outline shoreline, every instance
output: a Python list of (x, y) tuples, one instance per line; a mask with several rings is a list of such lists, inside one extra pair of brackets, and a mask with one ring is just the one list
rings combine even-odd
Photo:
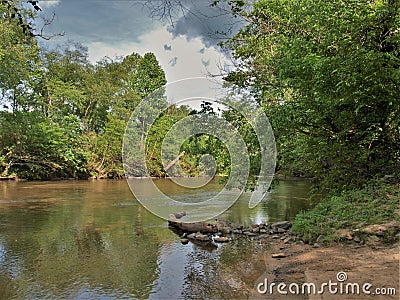
[[(270, 225), (266, 224), (254, 224), (250, 227), (242, 229), (241, 233), (236, 232), (241, 226), (226, 227), (221, 220), (218, 224), (202, 223), (186, 223), (186, 225), (176, 226), (180, 219), (169, 220), (170, 229), (179, 236), (183, 245), (191, 243), (208, 251), (216, 250), (221, 243), (251, 243), (260, 250), (253, 253), (241, 254), (242, 258), (240, 265), (250, 266), (250, 271), (243, 271), (238, 265), (238, 269), (230, 270), (229, 281), (233, 284), (232, 289), (239, 287), (242, 291), (241, 296), (251, 299), (308, 299), (312, 300), (349, 299), (397, 299), (400, 292), (398, 279), (400, 256), (400, 245), (399, 241), (389, 244), (379, 239), (368, 239), (364, 242), (355, 238), (345, 239), (341, 242), (321, 243), (308, 244), (291, 232), (287, 221), (276, 222)], [(383, 296), (362, 294), (356, 295), (331, 294), (326, 289), (322, 295), (290, 295), (277, 293), (276, 286), (281, 283), (288, 285), (292, 283), (300, 285), (307, 283), (313, 283), (318, 287), (327, 282), (337, 280), (337, 275), (344, 272), (348, 278), (347, 283), (354, 284), (371, 283), (374, 287), (381, 288), (394, 289), (397, 294)], [(273, 295), (260, 293), (256, 286), (266, 282), (276, 287)], [(192, 228), (184, 227), (189, 225), (196, 225)], [(258, 231), (267, 229), (266, 233)], [(215, 238), (226, 238), (220, 241)], [(176, 214), (179, 218), (183, 214)]]
[[(269, 251), (265, 252), (262, 258), (265, 265), (265, 272), (259, 276), (255, 282), (259, 284), (266, 281), (277, 284), (283, 283), (287, 284), (296, 283), (300, 285), (306, 283), (312, 283), (319, 287), (330, 280), (337, 283), (338, 273), (345, 273), (348, 278), (346, 283), (355, 283), (360, 284), (369, 283), (376, 288), (395, 288), (395, 295), (368, 295), (364, 294), (354, 295), (329, 294), (327, 290), (321, 295), (287, 295), (278, 294), (275, 285), (275, 299), (343, 299), (343, 296), (347, 299), (397, 299), (400, 292), (398, 276), (399, 272), (400, 252), (399, 243), (391, 245), (361, 245), (355, 242), (334, 245), (327, 247), (317, 247), (306, 244), (284, 244), (281, 240), (270, 245)], [(269, 299), (266, 294), (261, 294), (255, 286), (249, 289), (250, 299)], [(285, 253), (285, 257), (274, 258), (272, 254), (280, 251)]]

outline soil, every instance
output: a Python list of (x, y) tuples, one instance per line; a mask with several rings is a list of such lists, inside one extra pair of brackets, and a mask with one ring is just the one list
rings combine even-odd
[[(329, 292), (328, 287), (324, 288), (324, 293), (319, 295), (294, 295), (289, 292), (285, 295), (279, 294), (275, 285), (272, 295), (268, 292), (264, 294), (258, 292), (256, 286), (250, 291), (249, 298), (258, 299), (370, 299), (399, 299), (399, 277), (400, 249), (399, 244), (388, 246), (380, 244), (372, 245), (362, 245), (354, 242), (344, 245), (338, 245), (328, 248), (298, 243), (285, 244), (281, 239), (270, 245), (269, 250), (262, 254), (266, 269), (265, 273), (260, 275), (256, 282), (263, 283), (260, 287), (261, 292), (265, 285), (265, 277), (269, 286), (272, 281), (277, 285), (282, 282), (287, 284), (286, 292), (290, 283), (296, 283), (300, 285), (305, 282), (316, 284), (317, 289), (324, 283), (329, 283), (329, 279), (335, 283), (339, 283), (337, 277), (339, 272), (345, 272), (348, 279), (343, 281), (343, 291), (340, 295), (340, 290), (335, 294)], [(360, 294), (346, 293), (345, 288), (347, 283), (358, 283), (360, 287)], [(376, 288), (395, 288), (395, 295), (375, 295)], [(371, 294), (362, 293), (362, 287), (363, 283), (369, 283), (373, 286), (369, 290)], [(273, 258), (273, 254), (284, 254), (284, 258)], [(386, 289), (386, 293), (393, 292)]]

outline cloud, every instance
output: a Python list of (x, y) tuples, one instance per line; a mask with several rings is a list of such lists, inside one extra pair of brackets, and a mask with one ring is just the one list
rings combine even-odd
[(112, 44), (124, 42), (139, 42), (139, 37), (146, 33), (162, 27), (161, 23), (148, 17), (148, 13), (142, 5), (139, 5), (133, 1), (95, 1), (91, 0), (79, 1), (71, 1), (59, 1), (57, 7), (50, 6), (50, 1), (41, 1), (39, 5), (44, 3), (42, 15), (47, 18), (51, 17), (55, 10), (56, 17), (54, 21), (47, 29), (48, 34), (65, 32), (65, 38), (84, 43), (105, 43)]
[[(195, 28), (190, 36), (175, 33), (159, 22), (153, 20), (142, 10), (142, 6), (134, 6), (131, 1), (94, 1), (90, 0), (80, 1), (60, 1), (55, 8), (56, 17), (46, 34), (65, 32), (65, 37), (55, 37), (48, 41), (39, 40), (42, 46), (53, 48), (58, 44), (62, 44), (69, 40), (77, 41), (88, 47), (90, 61), (94, 63), (105, 56), (113, 58), (117, 56), (125, 56), (135, 52), (143, 55), (148, 52), (153, 52), (156, 56), (166, 74), (168, 82), (190, 77), (204, 76), (210, 73), (219, 73), (219, 66), (224, 66), (228, 59), (211, 43)], [(43, 9), (43, 13), (51, 15), (55, 9)]]
[[(207, 49), (200, 38), (195, 38), (189, 41), (183, 36), (173, 38), (172, 34), (164, 27), (151, 32), (148, 32), (138, 37), (139, 42), (123, 42), (115, 44), (100, 42), (86, 44), (89, 49), (89, 57), (92, 62), (98, 61), (105, 56), (109, 56), (112, 58), (116, 56), (124, 56), (135, 52), (143, 55), (148, 52), (153, 52), (166, 74), (167, 81), (172, 82), (181, 79), (192, 77), (204, 76), (210, 73), (219, 73), (219, 68), (229, 61), (218, 49), (213, 47)], [(164, 51), (163, 44), (171, 45), (171, 51)], [(202, 48), (206, 48), (202, 54), (197, 51)], [(203, 64), (202, 59), (208, 63), (207, 67)]]
[[(189, 42), (185, 36), (179, 36), (175, 37), (165, 28), (161, 28), (157, 30), (141, 36), (139, 44), (132, 48), (133, 51), (143, 54), (150, 51), (154, 53), (165, 71), (168, 82), (190, 77), (205, 76), (209, 73), (215, 74), (220, 72), (220, 66), (223, 66), (228, 60), (217, 48), (212, 46), (206, 49), (202, 39), (198, 38), (193, 38)], [(162, 46), (165, 44), (171, 45), (171, 51), (164, 51)], [(202, 48), (205, 48), (203, 55), (197, 51)], [(170, 59), (177, 57), (176, 63)], [(203, 65), (202, 59), (209, 65)]]
[(198, 1), (194, 2), (189, 1), (187, 6), (185, 6), (185, 11), (184, 15), (177, 19), (175, 23), (167, 28), (172, 33), (174, 37), (179, 36), (184, 36), (189, 40), (196, 38), (200, 38), (206, 47), (216, 46), (221, 40), (227, 36), (231, 36), (239, 30), (243, 26), (244, 22), (232, 16), (228, 7), (223, 8), (213, 7), (209, 6), (212, 1)]
[(48, 8), (57, 6), (60, 2), (60, 0), (39, 0), (39, 7), (43, 9), (47, 9)]

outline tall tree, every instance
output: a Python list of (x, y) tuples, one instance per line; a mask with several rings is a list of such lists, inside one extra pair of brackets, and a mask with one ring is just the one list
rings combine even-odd
[(38, 61), (39, 49), (37, 42), (27, 30), (26, 24), (30, 23), (34, 17), (35, 13), (31, 10), (24, 7), (20, 1), (0, 1), (0, 87), (1, 97), (0, 102), (3, 106), (3, 108), (10, 109), (14, 111), (25, 108), (32, 103), (27, 103), (25, 94), (29, 94), (29, 88), (30, 80), (38, 69)]
[(390, 0), (380, 1), (361, 0), (357, 1), (317, 1), (303, 0), (295, 1), (260, 0), (255, 3), (253, 11), (242, 14), (250, 23), (223, 46), (232, 50), (238, 66), (225, 79), (253, 91), (260, 101), (275, 118), (274, 123), (276, 132), (300, 133), (304, 138), (298, 140), (303, 142), (304, 153), (311, 153), (304, 163), (311, 167), (314, 176), (329, 182), (329, 186), (344, 187), (360, 185), (371, 178), (397, 172), (400, 165), (399, 129), (400, 89), (400, 31), (399, 1)]

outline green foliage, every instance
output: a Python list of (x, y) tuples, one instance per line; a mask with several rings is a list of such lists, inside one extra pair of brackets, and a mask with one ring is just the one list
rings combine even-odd
[(16, 112), (12, 113), (2, 112), (0, 118), (0, 143), (2, 162), (0, 166), (2, 175), (15, 174), (22, 178), (31, 179), (41, 179), (73, 177), (80, 178), (86, 177), (86, 153), (83, 147), (83, 139), (79, 120), (72, 116), (66, 116), (61, 120), (60, 124), (53, 123), (50, 119), (37, 112)]
[(361, 190), (350, 190), (342, 193), (336, 196), (332, 196), (319, 204), (310, 211), (303, 212), (298, 214), (295, 219), (292, 231), (300, 236), (306, 242), (313, 242), (317, 239), (319, 235), (323, 235), (326, 242), (333, 241), (339, 241), (344, 238), (339, 235), (340, 229), (354, 230), (356, 233), (371, 224), (382, 224), (393, 221), (400, 222), (400, 218), (398, 212), (398, 207), (400, 199), (400, 192), (399, 185), (390, 185), (380, 182), (376, 182), (366, 186)]
[[(248, 153), (250, 160), (250, 179), (247, 183), (247, 187), (251, 189), (255, 184), (257, 179), (256, 176), (260, 174), (261, 158), (260, 144), (259, 143), (258, 138), (253, 128), (246, 118), (235, 110), (234, 109), (230, 109), (222, 112), (222, 117), (236, 128), (240, 135), (243, 139), (245, 143)], [(229, 154), (226, 149), (225, 151), (221, 151), (222, 153), (222, 158), (224, 158), (224, 166), (225, 168), (223, 173), (225, 176), (229, 175), (230, 169), (230, 158)]]
[(121, 178), (124, 174), (122, 163), (121, 153), (123, 136), (127, 125), (126, 121), (120, 119), (110, 114), (109, 113), (107, 122), (102, 134), (92, 137), (91, 142), (91, 154), (92, 152), (91, 160), (89, 164), (93, 176), (104, 176), (108, 178)]
[[(399, 2), (391, 0), (383, 1), (291, 1), (263, 0), (255, 3), (253, 12), (243, 14), (249, 22), (235, 37), (223, 45), (232, 50), (238, 67), (225, 79), (249, 90), (256, 95), (270, 117), (277, 136), (278, 148), (283, 159), (281, 167), (291, 169), (302, 168), (304, 173), (311, 175), (319, 181), (319, 186), (328, 190), (359, 187), (372, 178), (389, 174), (396, 174), (400, 164), (399, 98), (400, 90), (400, 52), (399, 48), (400, 32)], [(296, 144), (288, 142), (294, 135)]]
[(38, 70), (38, 61), (39, 49), (36, 41), (31, 35), (26, 32), (27, 29), (23, 26), (31, 22), (34, 16), (34, 12), (22, 6), (21, 2), (17, 1), (2, 1), (0, 4), (0, 85), (1, 95), (0, 104), (2, 104), (3, 108), (15, 110), (19, 108), (25, 108), (30, 106), (29, 97), (25, 96), (29, 93), (30, 81), (33, 75)]
[(152, 53), (146, 53), (142, 59), (140, 60), (137, 68), (134, 73), (132, 82), (135, 89), (143, 98), (147, 96), (152, 92), (166, 84), (166, 81), (164, 72), (161, 68), (154, 54)]
[[(16, 8), (24, 24), (29, 24), (35, 17), (34, 12), (17, 1), (1, 1), (0, 6), (0, 36), (0, 89), (2, 93), (1, 103), (6, 111), (0, 114), (0, 141), (1, 145), (0, 160), (0, 172), (4, 176), (18, 176), (22, 178), (35, 179), (62, 178), (68, 177), (85, 178), (89, 176), (110, 177), (121, 177), (123, 173), (121, 156), (122, 142), (126, 124), (131, 113), (143, 98), (166, 83), (165, 75), (153, 53), (147, 53), (142, 57), (136, 53), (113, 60), (105, 58), (95, 65), (89, 62), (87, 48), (79, 43), (70, 42), (55, 49), (41, 52), (36, 41), (19, 22), (12, 13)], [(33, 7), (38, 4), (32, 0)]]
[[(190, 110), (185, 106), (175, 107), (177, 106), (172, 105), (158, 118), (156, 120), (152, 125), (149, 131), (149, 133), (146, 139), (146, 163), (150, 172), (149, 176), (162, 177), (167, 176), (163, 166), (162, 161), (161, 150), (164, 139), (167, 132), (171, 129), (174, 124), (189, 114)], [(180, 162), (183, 170), (192, 170), (192, 166), (188, 168), (187, 155), (184, 155)]]

